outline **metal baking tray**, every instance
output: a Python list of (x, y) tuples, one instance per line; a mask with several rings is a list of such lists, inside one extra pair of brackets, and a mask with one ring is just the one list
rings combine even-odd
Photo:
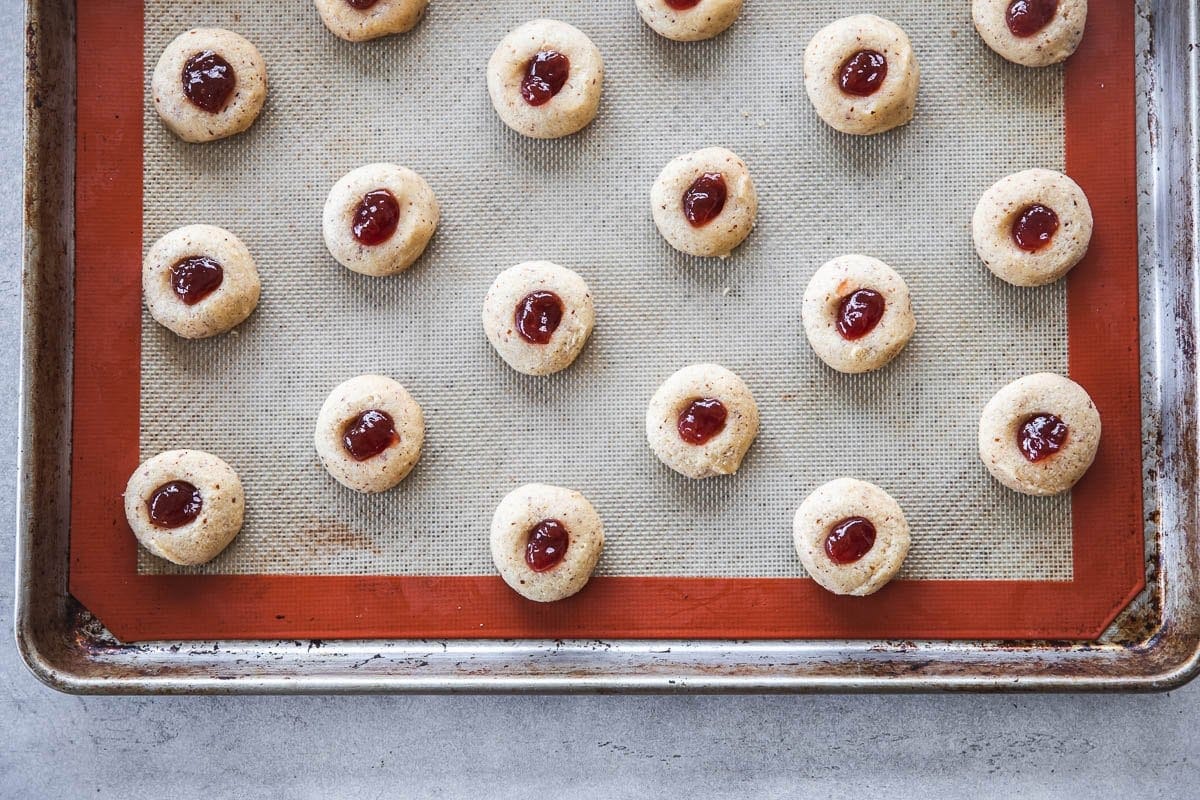
[(1191, 679), (1200, 665), (1200, 615), (1198, 609), (1196, 322), (1197, 62), (1190, 48), (1198, 33), (1196, 4), (1151, 0), (1138, 1), (1138, 135), (1142, 400), (1146, 515), (1146, 587), (1095, 642), (1019, 641), (855, 641), (503, 640), (170, 641), (121, 644), (68, 593), (71, 411), (75, 117), (74, 0), (28, 0), (24, 275), (17, 558), (16, 637), (29, 669), (54, 689), (84, 693), (389, 692), (687, 692), (1167, 689)]

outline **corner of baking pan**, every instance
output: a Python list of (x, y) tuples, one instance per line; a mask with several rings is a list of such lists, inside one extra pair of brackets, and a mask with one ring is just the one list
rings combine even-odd
[(1189, 43), (1197, 39), (1196, 4), (1161, 0), (1137, 0), (1138, 24), (1147, 44), (1138, 55), (1145, 119), (1139, 119), (1143, 385), (1147, 438), (1147, 501), (1158, 514), (1151, 522), (1146, 593), (1099, 643), (1003, 642), (406, 641), (164, 642), (122, 645), (67, 593), (70, 461), (69, 454), (72, 323), (74, 116), (74, 0), (27, 0), (24, 280), (18, 495), (16, 638), (23, 660), (51, 688), (71, 693), (596, 692), (996, 691), (1163, 690), (1182, 685), (1200, 672), (1200, 521), (1197, 508), (1198, 451), (1196, 357), (1197, 325), (1197, 68)]

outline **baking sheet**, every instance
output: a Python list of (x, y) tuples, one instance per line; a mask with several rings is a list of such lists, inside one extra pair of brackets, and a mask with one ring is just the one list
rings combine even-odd
[[(826, 21), (864, 9), (837, 2), (750, 4), (732, 32), (705, 43), (681, 44), (659, 39), (640, 22), (631, 3), (435, 3), (412, 33), (362, 45), (345, 44), (324, 30), (307, 0), (260, 4), (146, 2), (145, 74), (168, 41), (187, 27), (218, 24), (248, 36), (266, 56), (272, 92), (262, 119), (244, 136), (204, 146), (185, 145), (164, 132), (146, 102), (143, 235), (147, 246), (174, 226), (208, 221), (243, 237), (258, 261), (264, 287), (260, 309), (233, 334), (202, 342), (182, 342), (144, 316), (142, 337), (141, 448), (143, 457), (181, 445), (211, 450), (238, 468), (248, 491), (247, 524), (233, 546), (200, 573), (491, 575), (486, 532), (496, 501), (517, 483), (534, 480), (570, 485), (590, 496), (605, 520), (609, 541), (597, 573), (632, 576), (802, 576), (791, 546), (790, 516), (808, 490), (845, 473), (879, 483), (901, 501), (915, 534), (903, 576), (922, 579), (1071, 580), (1071, 500), (1018, 497), (993, 483), (974, 454), (978, 410), (1001, 384), (1030, 371), (1067, 371), (1065, 286), (1018, 290), (993, 279), (972, 253), (968, 225), (976, 198), (997, 176), (1033, 165), (1063, 169), (1062, 70), (1025, 70), (1000, 61), (977, 39), (962, 2), (875, 2), (869, 10), (899, 22), (911, 34), (923, 72), (917, 119), (905, 129), (865, 140), (841, 136), (819, 123), (804, 93), (799, 70), (804, 43)], [(563, 19), (588, 32), (604, 54), (607, 72), (600, 117), (580, 135), (552, 142), (529, 141), (504, 128), (490, 108), (483, 80), (487, 56), (506, 30), (541, 14)], [(809, 276), (828, 258), (847, 252), (868, 252), (897, 267), (912, 289), (919, 330), (907, 350), (887, 369), (869, 376), (838, 376), (815, 359), (799, 326), (799, 298)], [(343, 172), (377, 159), (408, 165), (427, 177), (442, 203), (443, 222), (426, 256), (404, 275), (377, 281), (349, 273), (331, 260), (320, 239), (320, 210), (329, 187)], [(334, 483), (319, 466), (310, 440), (316, 412), (328, 391), (343, 379), (370, 370), (404, 382), (426, 410), (428, 438), (421, 464), (401, 486), (383, 496), (360, 497)], [(644, 443), (644, 406), (657, 385), (676, 368), (713, 360), (741, 373), (758, 399), (764, 428), (738, 476), (693, 484), (658, 463)], [(597, 297), (597, 330), (575, 367), (548, 379), (521, 377), (505, 367), (484, 339), (477, 315), (486, 289), (501, 268), (543, 257), (580, 271)], [(761, 197), (758, 228), (725, 262), (682, 257), (661, 241), (650, 219), (647, 191), (662, 164), (681, 152), (712, 144), (728, 146), (746, 159)], [(142, 573), (184, 572), (142, 552)]]

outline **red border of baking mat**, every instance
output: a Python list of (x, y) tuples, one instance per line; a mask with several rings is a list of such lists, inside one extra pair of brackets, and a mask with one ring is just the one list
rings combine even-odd
[(1069, 277), (1070, 373), (1091, 392), (1104, 421), (1104, 437), (1094, 466), (1073, 492), (1074, 581), (1070, 582), (988, 581), (896, 581), (869, 598), (835, 597), (806, 579), (743, 579), (596, 577), (578, 596), (552, 605), (525, 601), (496, 577), (138, 575), (136, 543), (124, 518), (121, 497), (125, 481), (138, 464), (142, 230), (143, 0), (77, 0), (77, 99), (75, 316), (70, 591), (121, 640), (251, 638), (629, 638), (1095, 638), (1144, 585), (1138, 326), (1133, 1), (1115, 0), (1091, 4), (1086, 37), (1065, 72), (1067, 169), (1093, 199), (1097, 224), (1087, 258)]

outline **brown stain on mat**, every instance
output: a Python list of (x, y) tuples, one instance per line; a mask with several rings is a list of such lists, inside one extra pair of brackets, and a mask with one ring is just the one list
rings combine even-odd
[(353, 529), (345, 523), (337, 520), (316, 520), (306, 524), (302, 528), (304, 550), (310, 555), (315, 556), (334, 554), (350, 551), (369, 552), (374, 555), (382, 555), (382, 550), (372, 538)]

